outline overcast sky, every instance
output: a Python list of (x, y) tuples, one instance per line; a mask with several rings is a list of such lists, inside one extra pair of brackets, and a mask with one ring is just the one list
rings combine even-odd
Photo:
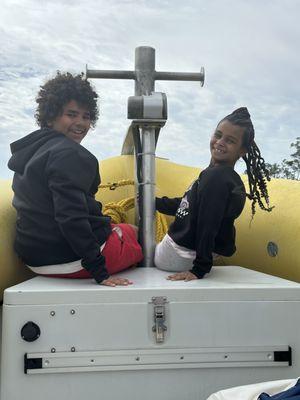
[[(134, 70), (134, 49), (139, 46), (150, 46), (156, 49), (156, 71), (198, 72), (203, 65), (207, 73), (203, 89), (197, 82), (156, 82), (156, 90), (167, 93), (169, 118), (167, 124), (161, 132), (156, 154), (182, 164), (203, 167), (209, 163), (209, 138), (218, 121), (237, 107), (248, 106), (256, 131), (256, 140), (267, 162), (279, 162), (291, 154), (290, 144), (299, 136), (300, 116), (299, 84), (300, 68), (300, 26), (299, 22), (300, 0), (109, 0), (1, 0), (0, 21), (1, 66), (0, 71), (0, 111), (1, 115), (0, 134), (0, 178), (12, 178), (6, 165), (10, 155), (9, 143), (37, 129), (34, 118), (35, 98), (40, 86), (58, 70), (78, 73), (85, 70), (86, 63), (92, 69)], [(127, 118), (127, 98), (134, 93), (134, 81), (97, 80), (93, 78), (92, 83), (100, 95), (100, 119), (96, 127), (82, 143), (100, 159), (119, 155), (129, 122)], [(238, 170), (244, 170), (243, 162), (239, 163)]]

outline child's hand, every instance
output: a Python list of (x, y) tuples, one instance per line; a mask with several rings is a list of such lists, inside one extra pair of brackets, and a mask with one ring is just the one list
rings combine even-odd
[(180, 280), (189, 281), (193, 280), (198, 279), (193, 273), (189, 271), (184, 271), (186, 272), (181, 272), (173, 274), (174, 275), (170, 275), (165, 279), (175, 281)]
[(126, 286), (132, 284), (133, 282), (125, 278), (112, 277), (108, 277), (110, 278), (104, 280), (100, 283), (101, 285), (110, 286), (114, 287), (119, 285), (122, 286)]

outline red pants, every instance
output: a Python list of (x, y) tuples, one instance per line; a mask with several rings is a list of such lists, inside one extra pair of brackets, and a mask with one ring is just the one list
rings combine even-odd
[[(127, 224), (112, 224), (113, 231), (108, 238), (102, 253), (105, 257), (107, 270), (110, 275), (121, 271), (141, 261), (143, 258), (142, 250), (140, 245), (137, 241), (136, 234), (134, 228)], [(64, 273), (62, 268), (62, 273), (48, 274), (42, 274), (43, 276), (65, 278), (82, 279), (91, 277), (90, 272), (82, 268), (76, 272), (68, 273)], [(78, 263), (81, 265), (79, 259)]]

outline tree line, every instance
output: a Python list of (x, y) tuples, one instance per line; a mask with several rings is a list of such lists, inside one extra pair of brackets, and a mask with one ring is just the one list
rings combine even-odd
[(266, 163), (266, 166), (269, 171), (271, 177), (278, 178), (283, 178), (296, 180), (300, 180), (300, 137), (297, 137), (295, 142), (291, 143), (290, 147), (295, 151), (291, 154), (289, 160), (283, 159), (281, 163), (273, 163), (275, 164)]

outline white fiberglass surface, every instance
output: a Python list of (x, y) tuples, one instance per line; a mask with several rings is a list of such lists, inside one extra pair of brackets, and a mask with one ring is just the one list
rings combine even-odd
[(133, 281), (132, 285), (125, 287), (108, 287), (96, 284), (93, 280), (77, 280), (37, 277), (7, 289), (5, 293), (4, 304), (45, 304), (50, 301), (60, 303), (67, 302), (108, 302), (141, 300), (143, 296), (171, 295), (176, 293), (177, 299), (196, 300), (256, 300), (260, 299), (277, 300), (300, 300), (300, 284), (237, 266), (223, 266), (221, 267), (213, 267), (212, 271), (204, 279), (187, 282), (181, 281), (170, 281), (165, 278), (171, 273), (152, 268), (138, 268), (125, 271), (118, 275), (126, 277)]
[[(131, 289), (138, 288), (167, 288), (180, 287), (184, 288), (191, 287), (205, 287), (209, 288), (226, 287), (230, 288), (239, 287), (249, 287), (258, 285), (288, 287), (294, 287), (299, 285), (297, 283), (237, 266), (224, 266), (220, 267), (213, 267), (212, 271), (206, 275), (204, 279), (187, 282), (181, 281), (170, 281), (165, 278), (172, 273), (159, 270), (155, 268), (137, 268), (120, 273), (116, 276), (125, 276), (134, 282), (130, 286)], [(97, 290), (100, 286), (88, 279), (79, 280), (61, 279), (37, 277), (12, 287), (8, 291), (16, 291), (20, 290), (24, 291), (45, 290), (50, 290), (62, 288), (67, 291), (72, 290)], [(102, 289), (111, 290), (115, 289), (110, 288), (101, 286)], [(128, 287), (121, 288), (126, 290)]]

